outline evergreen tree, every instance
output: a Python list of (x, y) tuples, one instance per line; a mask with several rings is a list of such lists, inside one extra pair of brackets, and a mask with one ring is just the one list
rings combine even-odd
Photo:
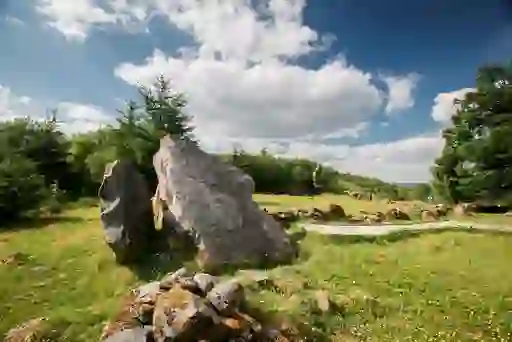
[(437, 159), (433, 169), (434, 181), (433, 185), (438, 194), (442, 194), (453, 202), (475, 201), (479, 200), (496, 203), (512, 203), (512, 63), (502, 66), (494, 65), (481, 68), (478, 73), (476, 83), (476, 90), (465, 95), (464, 99), (456, 102), (461, 106), (452, 119), (452, 127), (446, 129), (443, 134), (445, 145), (441, 157)]

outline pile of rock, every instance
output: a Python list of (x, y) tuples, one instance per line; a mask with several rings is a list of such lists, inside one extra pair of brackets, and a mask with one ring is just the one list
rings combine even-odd
[(181, 341), (277, 341), (288, 341), (278, 331), (265, 327), (255, 319), (243, 312), (245, 299), (243, 287), (235, 278), (220, 282), (218, 278), (205, 273), (189, 273), (186, 269), (182, 268), (158, 281), (144, 285), (133, 291), (127, 299), (120, 313), (106, 325), (100, 340), (111, 342), (139, 342), (154, 341), (158, 342)]

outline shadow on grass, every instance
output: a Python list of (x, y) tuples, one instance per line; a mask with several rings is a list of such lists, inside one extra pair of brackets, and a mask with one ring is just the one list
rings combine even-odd
[(475, 234), (482, 234), (498, 236), (512, 236), (512, 231), (506, 231), (488, 230), (460, 227), (455, 227), (451, 228), (447, 227), (448, 228), (442, 228), (423, 230), (417, 230), (397, 231), (385, 235), (375, 236), (351, 235), (323, 235), (319, 233), (313, 233), (326, 242), (341, 244), (368, 243), (386, 244), (414, 238), (418, 238), (425, 235), (429, 235), (440, 234), (448, 232), (457, 232)]
[(154, 249), (154, 253), (137, 262), (127, 265), (128, 268), (136, 275), (138, 279), (146, 282), (160, 279), (167, 274), (185, 266), (188, 269), (197, 270), (197, 266), (195, 262), (195, 257), (197, 254), (197, 249), (190, 241), (181, 241), (181, 243), (176, 243), (169, 245), (162, 243)]
[(0, 231), (9, 231), (11, 232), (43, 228), (55, 224), (78, 223), (87, 221), (87, 219), (82, 218), (74, 216), (56, 215), (57, 216), (34, 217), (27, 218), (23, 218), (0, 225)]

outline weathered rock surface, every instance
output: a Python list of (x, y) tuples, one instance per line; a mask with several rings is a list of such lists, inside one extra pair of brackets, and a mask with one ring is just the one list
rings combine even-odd
[(32, 319), (12, 329), (7, 333), (5, 337), (4, 342), (24, 342), (37, 341), (44, 338), (45, 324), (46, 319), (42, 317), (38, 318)]
[(147, 342), (152, 331), (149, 329), (141, 327), (136, 328), (123, 330), (115, 333), (103, 341), (108, 342)]
[(183, 228), (196, 234), (199, 246), (198, 261), (206, 268), (220, 266), (224, 264), (237, 264), (267, 261), (284, 261), (293, 256), (293, 248), (286, 234), (272, 218), (260, 210), (258, 206), (252, 199), (254, 184), (252, 179), (238, 168), (224, 163), (219, 159), (204, 152), (192, 143), (184, 140), (174, 140), (168, 136), (162, 139), (160, 149), (155, 155), (153, 161), (159, 184), (159, 196), (165, 203)]
[(217, 277), (215, 277), (206, 273), (197, 273), (193, 278), (201, 292), (206, 295), (210, 290), (212, 290), (218, 281)]
[(438, 218), (438, 217), (435, 212), (428, 210), (423, 210), (421, 213), (421, 220), (427, 222), (432, 222), (437, 220)]
[[(183, 268), (168, 275), (161, 280), (144, 285), (132, 290), (122, 303), (121, 309), (105, 327), (101, 340), (111, 342), (176, 342), (194, 342), (198, 341), (207, 342), (246, 341), (260, 342), (275, 341), (277, 335), (282, 342), (288, 340), (282, 335), (286, 331), (274, 325), (264, 325), (243, 311), (244, 295), (244, 288), (238, 278), (232, 278), (216, 284), (211, 290), (198, 293), (193, 293), (182, 285), (191, 280), (203, 288), (210, 288), (218, 279), (206, 273), (199, 273), (195, 274)], [(264, 275), (259, 273), (250, 272), (242, 278), (250, 277), (250, 284)], [(171, 287), (165, 289), (156, 285), (164, 283)]]
[(153, 320), (154, 338), (156, 342), (185, 341), (196, 341), (198, 336), (201, 332), (205, 334), (212, 325), (216, 322), (220, 320), (212, 308), (208, 306), (205, 300), (198, 296), (178, 286), (174, 286), (171, 290), (159, 296), (155, 306)]
[(410, 220), (410, 216), (404, 211), (402, 209), (398, 208), (399, 207), (388, 210), (385, 215), (387, 221), (388, 220)]
[(474, 210), (474, 206), (469, 203), (458, 203), (453, 209), (453, 214), (457, 217), (462, 217), (474, 214), (473, 212)]
[(155, 233), (151, 203), (151, 195), (144, 179), (132, 163), (124, 161), (116, 161), (107, 165), (104, 178), (99, 190), (99, 197), (101, 201), (101, 221), (104, 228), (106, 241), (113, 251), (119, 263), (127, 263), (136, 260), (150, 250), (150, 243)]
[(340, 205), (334, 204), (330, 204), (329, 209), (329, 215), (330, 215), (332, 219), (341, 219), (346, 218), (346, 214), (344, 210)]
[(224, 282), (217, 285), (207, 294), (207, 297), (217, 311), (223, 315), (233, 315), (242, 302), (244, 298), (244, 290), (242, 286), (239, 282), (234, 280), (229, 280), (231, 281)]

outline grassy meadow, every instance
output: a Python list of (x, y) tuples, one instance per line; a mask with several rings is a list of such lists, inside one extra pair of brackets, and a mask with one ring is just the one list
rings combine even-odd
[[(248, 288), (249, 303), (268, 317), (297, 328), (306, 336), (317, 341), (512, 341), (512, 273), (510, 269), (512, 235), (461, 231), (450, 231), (375, 240), (348, 241), (343, 238), (307, 234), (300, 242), (300, 256), (294, 263), (268, 270), (274, 285), (254, 285)], [(0, 336), (19, 323), (41, 316), (48, 318), (48, 333), (53, 341), (96, 341), (105, 322), (116, 311), (121, 297), (131, 287), (158, 277), (181, 266), (182, 260), (153, 259), (132, 269), (115, 265), (111, 252), (104, 242), (97, 206), (82, 204), (67, 210), (57, 217), (19, 225), (16, 229), (0, 230), (0, 280)], [(344, 196), (324, 195), (313, 198), (303, 197), (257, 195), (256, 199), (262, 206), (272, 209), (323, 207), (331, 203), (341, 203), (348, 213), (356, 214), (360, 209), (370, 211), (382, 210), (385, 202), (357, 201)], [(328, 291), (334, 303), (331, 312), (321, 312), (315, 306), (315, 296), (318, 290)]]

